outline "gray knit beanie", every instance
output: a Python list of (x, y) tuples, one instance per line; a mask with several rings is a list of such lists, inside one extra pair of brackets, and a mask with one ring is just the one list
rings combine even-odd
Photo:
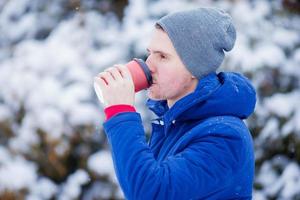
[(222, 10), (215, 8), (200, 8), (192, 10), (177, 12), (164, 16), (157, 22), (163, 29), (167, 33), (182, 61), (187, 68), (195, 77), (199, 79), (208, 74), (216, 71), (221, 64), (224, 58), (224, 51), (229, 51), (233, 48), (236, 38), (236, 32), (230, 16)]

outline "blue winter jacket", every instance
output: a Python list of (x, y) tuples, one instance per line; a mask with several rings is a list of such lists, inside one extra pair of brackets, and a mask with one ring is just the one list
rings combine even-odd
[(149, 143), (147, 143), (140, 114), (133, 112), (127, 112), (118, 114), (103, 124), (111, 149), (115, 169), (118, 180), (126, 198), (132, 200), (139, 199), (144, 200), (151, 199), (155, 200), (216, 199), (224, 200), (229, 199), (251, 199), (254, 173), (254, 156), (252, 139), (248, 129), (242, 120), (248, 117), (254, 110), (256, 99), (255, 91), (247, 79), (240, 74), (229, 73), (210, 74), (199, 81), (195, 91), (179, 100), (169, 110), (166, 101), (147, 100), (148, 107), (159, 117), (152, 124), (152, 133)]

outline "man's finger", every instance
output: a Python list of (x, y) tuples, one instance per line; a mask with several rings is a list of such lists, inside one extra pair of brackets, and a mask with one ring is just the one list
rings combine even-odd
[(107, 84), (108, 85), (112, 84), (114, 81), (114, 79), (111, 73), (107, 71), (103, 71), (105, 72), (101, 72), (100, 75), (99, 73), (97, 77), (102, 78), (104, 79)]
[(102, 89), (105, 89), (106, 85), (107, 87), (107, 82), (105, 81), (106, 80), (101, 77), (97, 76), (98, 77), (94, 77), (94, 80), (98, 86)]
[(119, 70), (124, 79), (132, 80), (130, 79), (132, 79), (129, 69), (124, 65), (115, 65)]
[(112, 77), (116, 80), (121, 80), (123, 78), (120, 71), (117, 67), (112, 67), (107, 70), (107, 71), (111, 73)]

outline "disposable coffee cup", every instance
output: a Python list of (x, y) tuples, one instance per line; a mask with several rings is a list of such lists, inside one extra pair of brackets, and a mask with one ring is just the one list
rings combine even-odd
[[(150, 87), (152, 83), (152, 77), (150, 71), (150, 70), (145, 62), (141, 59), (134, 58), (134, 59), (129, 62), (126, 64), (125, 65), (128, 69), (130, 72), (134, 85), (135, 91), (136, 93), (144, 89), (146, 89)], [(99, 100), (103, 103), (103, 97), (101, 89), (97, 84), (98, 83), (94, 82), (94, 88)]]

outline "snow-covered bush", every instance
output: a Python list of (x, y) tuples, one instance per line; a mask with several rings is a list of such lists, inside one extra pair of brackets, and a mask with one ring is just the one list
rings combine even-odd
[[(147, 45), (155, 20), (172, 11), (193, 8), (199, 6), (217, 6), (227, 11), (232, 15), (238, 32), (236, 45), (228, 55), (220, 70), (231, 70), (241, 72), (251, 79), (257, 90), (258, 100), (255, 113), (247, 121), (254, 138), (256, 158), (256, 176), (254, 188), (254, 199), (300, 199), (300, 110), (299, 106), (300, 90), (300, 17), (298, 7), (285, 6), (290, 1), (246, 0), (235, 1), (191, 0), (159, 0), (119, 1), (97, 0), (55, 0), (51, 1), (35, 0), (0, 0), (0, 179), (0, 199), (122, 199), (123, 195), (116, 179), (107, 143), (102, 130), (103, 114), (102, 109), (93, 90), (93, 77), (105, 68), (116, 63), (125, 63), (134, 57), (145, 58)], [(146, 133), (150, 133), (149, 123), (152, 116), (145, 106), (145, 92), (140, 92), (137, 96), (136, 108), (143, 116)]]

